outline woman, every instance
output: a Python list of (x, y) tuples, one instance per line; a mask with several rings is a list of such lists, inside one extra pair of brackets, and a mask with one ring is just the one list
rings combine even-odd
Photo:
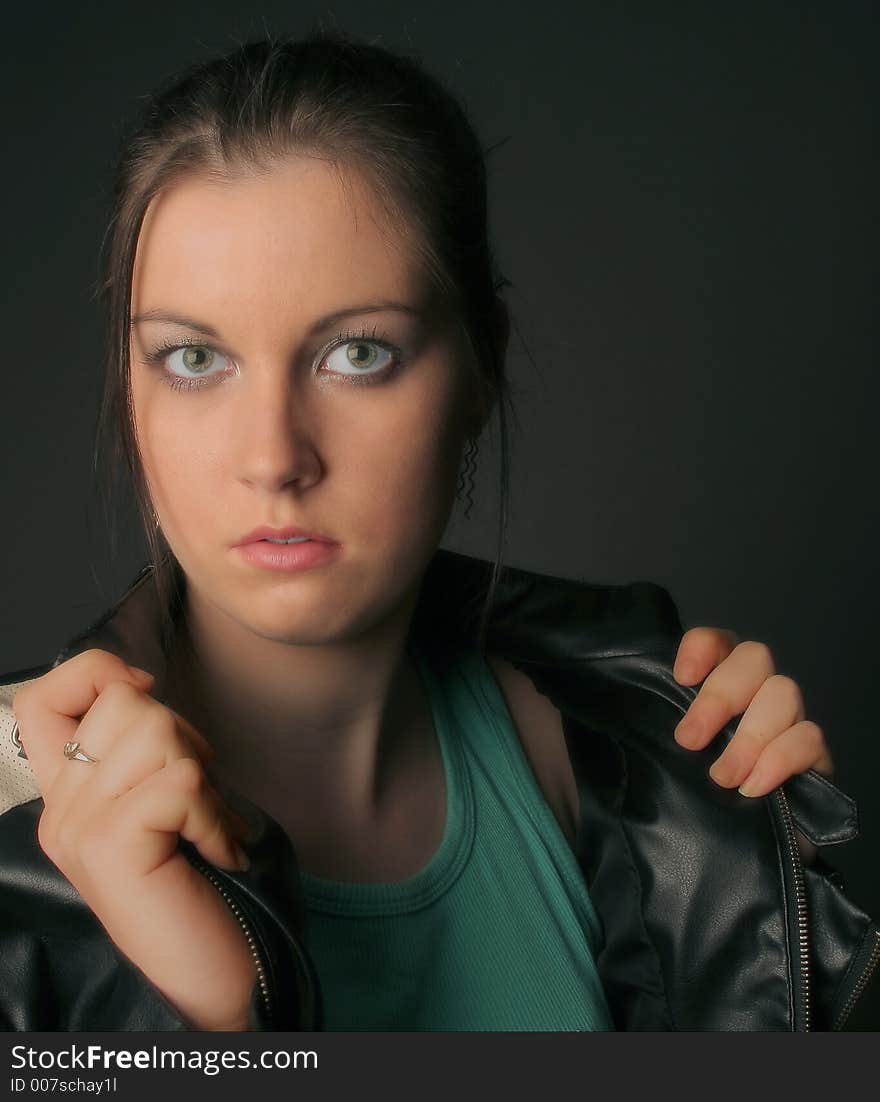
[[(49, 669), (8, 676), (21, 787), (0, 822), (6, 864), (30, 846), (13, 899), (38, 876), (41, 909), (11, 923), (6, 935), (22, 967), (2, 983), (7, 1028), (609, 1029), (650, 1027), (645, 997), (609, 965), (629, 916), (611, 928), (592, 900), (605, 892), (598, 837), (582, 837), (600, 761), (584, 768), (585, 727), (564, 685), (575, 656), (573, 629), (605, 632), (603, 686), (622, 679), (629, 692), (675, 634), (675, 611), (659, 586), (584, 587), (500, 568), (503, 522), (495, 567), (437, 551), (453, 506), (464, 451), (467, 471), (492, 411), (502, 423), (502, 517), (506, 516), (505, 352), (509, 325), (487, 242), (483, 154), (458, 105), (416, 66), (381, 49), (323, 33), (301, 43), (255, 43), (191, 71), (157, 94), (121, 156), (105, 283), (110, 328), (103, 428), (117, 431), (150, 535), (152, 562), (114, 609), (60, 652)], [(723, 810), (719, 848), (752, 835), (755, 817), (737, 810), (796, 773), (830, 774), (832, 762), (820, 728), (805, 718), (798, 686), (777, 675), (766, 647), (700, 628), (680, 639), (681, 685), (706, 681), (678, 731), (651, 716), (650, 728), (700, 772), (700, 797)], [(706, 779), (703, 751), (733, 716), (745, 716)], [(637, 728), (646, 713), (630, 696), (607, 724)], [(866, 916), (850, 916), (849, 955), (874, 932)], [(715, 1028), (715, 1011), (698, 999), (694, 1019)], [(60, 946), (61, 913), (80, 933)], [(59, 882), (77, 889), (58, 910)], [(808, 993), (793, 1024), (809, 1022)], [(587, 714), (599, 733), (605, 713)]]

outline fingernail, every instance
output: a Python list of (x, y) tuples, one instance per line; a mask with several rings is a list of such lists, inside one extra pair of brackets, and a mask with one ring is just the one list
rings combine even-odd
[(695, 679), (696, 673), (696, 667), (686, 661), (675, 667), (674, 674), (679, 682), (689, 682)]
[(716, 783), (724, 787), (728, 787), (732, 785), (735, 774), (735, 769), (733, 763), (725, 759), (719, 758), (712, 765), (709, 770), (709, 774)]
[(743, 781), (738, 790), (740, 794), (746, 797), (755, 797), (766, 794), (765, 790), (765, 785), (762, 784), (760, 776), (756, 769)]
[(233, 850), (240, 871), (246, 871), (250, 866), (250, 861), (247, 855), (243, 849), (239, 844), (234, 842), (233, 845)]
[(717, 760), (710, 766), (709, 773), (710, 777), (718, 784), (723, 786), (725, 778), (725, 771), (724, 767), (719, 767)]
[(729, 787), (741, 784), (752, 770), (753, 760), (744, 754), (741, 748), (733, 747), (729, 745), (720, 755), (709, 771), (711, 776), (720, 784)]
[(674, 733), (674, 737), (679, 744), (686, 748), (693, 748), (698, 740), (699, 736), (699, 727), (692, 719), (686, 719), (681, 721)]

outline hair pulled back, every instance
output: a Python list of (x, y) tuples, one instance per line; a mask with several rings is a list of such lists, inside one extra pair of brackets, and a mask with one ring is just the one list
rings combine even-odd
[(115, 499), (121, 472), (128, 471), (153, 562), (165, 645), (170, 641), (176, 600), (175, 559), (162, 546), (138, 449), (131, 393), (129, 346), (133, 266), (139, 233), (150, 201), (180, 178), (199, 174), (228, 180), (238, 172), (265, 172), (280, 158), (300, 154), (323, 158), (335, 168), (343, 185), (348, 171), (368, 181), (390, 224), (406, 236), (434, 289), (455, 311), (473, 351), (477, 385), (488, 409), (498, 411), (500, 434), (500, 501), (496, 557), (481, 619), (481, 644), (500, 571), (507, 526), (509, 487), (509, 437), (505, 407), (511, 404), (495, 328), (498, 290), (510, 282), (498, 277), (488, 235), (485, 155), (459, 102), (415, 61), (341, 31), (319, 29), (297, 40), (267, 38), (239, 45), (226, 55), (193, 65), (169, 79), (152, 94), (118, 149), (113, 185), (112, 213), (103, 242), (99, 293), (105, 312), (104, 384), (98, 422), (97, 449), (104, 456), (105, 502)]

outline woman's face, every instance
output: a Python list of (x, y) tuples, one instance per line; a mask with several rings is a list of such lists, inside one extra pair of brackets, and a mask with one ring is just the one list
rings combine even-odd
[[(320, 160), (303, 157), (283, 162), (269, 173), (219, 182), (201, 176), (175, 185), (152, 201), (139, 236), (132, 293), (131, 386), (140, 453), (163, 533), (198, 596), (262, 637), (304, 644), (351, 638), (377, 624), (410, 595), (443, 534), (451, 509), (465, 435), (475, 426), (466, 344), (458, 326), (429, 300), (427, 283), (406, 250), (406, 227), (395, 238), (399, 251), (379, 232), (380, 212), (365, 186), (344, 192), (335, 174)], [(260, 524), (322, 533), (340, 544), (324, 563), (282, 574), (251, 564), (234, 545)], [(364, 307), (396, 302), (410, 310)], [(187, 341), (196, 346), (161, 350)]]

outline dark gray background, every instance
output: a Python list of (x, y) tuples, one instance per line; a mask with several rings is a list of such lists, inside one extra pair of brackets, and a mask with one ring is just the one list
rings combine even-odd
[[(318, 17), (417, 55), (465, 101), (486, 148), (507, 139), (489, 158), (493, 230), (515, 322), (509, 363), (519, 410), (508, 562), (608, 584), (646, 578), (669, 587), (686, 626), (721, 625), (771, 645), (779, 670), (796, 678), (836, 757), (838, 783), (861, 803), (862, 838), (826, 855), (844, 871), (853, 900), (880, 916), (878, 757), (874, 697), (878, 685), (876, 557), (877, 377), (873, 370), (868, 229), (873, 205), (869, 140), (877, 37), (870, 3), (443, 3), (262, 3), (258, 8), (236, 3), (35, 6), (7, 19), (0, 76), (4, 104), (6, 269), (2, 415), (2, 671), (48, 662), (68, 635), (91, 621), (143, 565), (144, 551), (131, 514), (120, 517), (121, 551), (111, 558), (90, 471), (100, 380), (100, 315), (93, 299), (115, 138), (137, 102), (171, 71), (263, 31), (302, 33)], [(474, 516), (453, 522), (446, 544), (487, 558), (493, 554), (494, 456), (483, 446)]]

